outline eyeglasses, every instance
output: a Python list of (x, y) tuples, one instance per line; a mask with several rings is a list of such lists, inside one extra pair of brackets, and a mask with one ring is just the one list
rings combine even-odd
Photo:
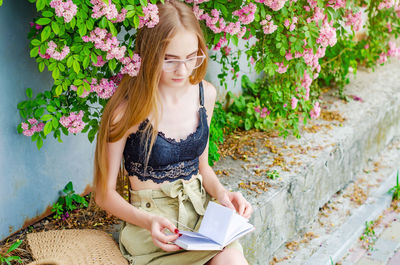
[(163, 66), (163, 70), (166, 72), (172, 72), (176, 71), (179, 67), (181, 63), (184, 63), (187, 70), (191, 71), (199, 67), (204, 61), (206, 57), (203, 51), (200, 48), (202, 55), (189, 58), (184, 60), (172, 59), (164, 60)]

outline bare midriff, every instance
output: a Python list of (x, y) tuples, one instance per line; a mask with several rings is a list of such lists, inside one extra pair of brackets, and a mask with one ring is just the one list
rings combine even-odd
[[(147, 181), (138, 180), (140, 179), (136, 176), (129, 176), (131, 187), (132, 190), (141, 190), (148, 189), (159, 190), (162, 184), (167, 183), (168, 183), (167, 181), (162, 183), (156, 183), (151, 180), (145, 180)], [(184, 180), (184, 182), (190, 182), (190, 180), (195, 176), (193, 176), (188, 180)]]

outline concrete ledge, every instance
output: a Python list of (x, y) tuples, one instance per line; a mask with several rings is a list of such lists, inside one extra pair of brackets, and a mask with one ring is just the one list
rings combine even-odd
[[(287, 172), (278, 167), (268, 167), (277, 155), (266, 150), (263, 139), (255, 141), (260, 154), (250, 157), (245, 161), (237, 160), (227, 157), (218, 162), (214, 169), (227, 172), (227, 176), (221, 176), (220, 181), (232, 190), (239, 190), (238, 183), (252, 181), (264, 181), (272, 186), (268, 191), (258, 194), (240, 189), (252, 204), (255, 210), (251, 220), (256, 227), (256, 231), (241, 240), (244, 247), (246, 256), (251, 264), (267, 264), (274, 252), (284, 243), (303, 231), (306, 225), (314, 220), (319, 210), (331, 197), (335, 193), (340, 190), (353, 180), (363, 167), (368, 159), (385, 148), (392, 138), (400, 134), (400, 61), (394, 61), (389, 64), (379, 68), (374, 72), (365, 72), (359, 71), (356, 78), (346, 87), (345, 94), (350, 95), (357, 95), (363, 101), (351, 101), (347, 104), (326, 94), (323, 95), (322, 105), (327, 107), (327, 111), (339, 110), (342, 116), (346, 118), (342, 125), (329, 128), (329, 123), (319, 119), (308, 125), (321, 129), (316, 133), (303, 132), (301, 140), (290, 137), (286, 139), (276, 138), (268, 139), (275, 145), (286, 160), (283, 166), (288, 168)], [(277, 169), (280, 173), (280, 180), (270, 180), (254, 172), (258, 170), (272, 170)]]

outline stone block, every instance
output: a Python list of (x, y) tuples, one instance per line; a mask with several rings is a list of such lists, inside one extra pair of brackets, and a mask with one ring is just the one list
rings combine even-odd
[(393, 222), (390, 227), (386, 228), (383, 232), (380, 237), (387, 240), (399, 241), (400, 243), (400, 220)]
[[(281, 180), (269, 180), (263, 175), (258, 175), (254, 173), (256, 167), (261, 169), (272, 162), (274, 154), (262, 151), (266, 148), (261, 139), (255, 144), (260, 152), (254, 157), (248, 156), (247, 161), (235, 160), (229, 157), (223, 158), (215, 165), (214, 169), (228, 172), (227, 176), (220, 177), (221, 182), (231, 190), (240, 190), (253, 205), (254, 213), (250, 221), (257, 228), (254, 232), (244, 237), (241, 241), (250, 264), (268, 264), (276, 250), (286, 242), (292, 240), (295, 236), (304, 232), (305, 227), (315, 220), (319, 210), (333, 195), (354, 180), (363, 168), (368, 159), (380, 152), (396, 136), (400, 136), (400, 74), (400, 62), (396, 61), (371, 73), (359, 71), (355, 80), (346, 87), (346, 93), (356, 95), (362, 98), (363, 102), (352, 102), (348, 104), (337, 104), (340, 111), (346, 119), (342, 126), (333, 127), (331, 130), (312, 133), (303, 132), (301, 140), (293, 137), (271, 139), (277, 147), (295, 145), (305, 147), (310, 147), (313, 151), (308, 154), (294, 154), (299, 156), (299, 164), (290, 167), (288, 173), (280, 168), (270, 168), (279, 170)], [(239, 182), (264, 181), (272, 185), (267, 191), (260, 194), (253, 192), (248, 192), (238, 187)], [(324, 122), (318, 121), (319, 125)]]

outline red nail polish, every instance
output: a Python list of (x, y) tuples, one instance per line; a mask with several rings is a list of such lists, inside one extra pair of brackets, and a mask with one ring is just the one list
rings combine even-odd
[(179, 237), (182, 236), (181, 232), (180, 234), (179, 232)]
[(176, 229), (173, 231), (177, 234), (180, 232), (178, 231), (180, 230)]

